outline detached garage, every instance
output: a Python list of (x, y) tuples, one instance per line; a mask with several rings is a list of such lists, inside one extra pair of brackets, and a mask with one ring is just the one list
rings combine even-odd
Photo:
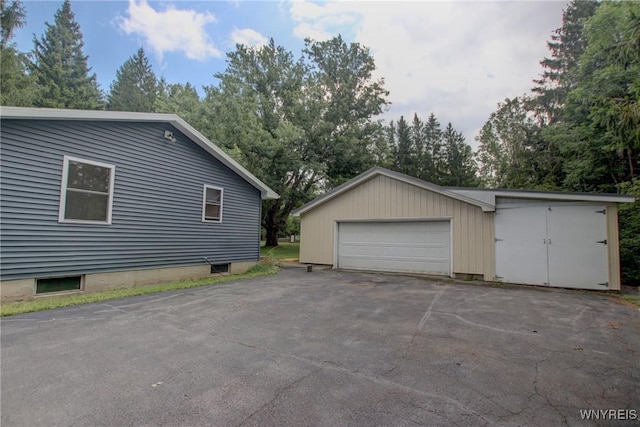
[(490, 281), (588, 289), (615, 290), (620, 289), (617, 217), (617, 203), (634, 201), (634, 197), (622, 195), (468, 189), (443, 187), (383, 168), (375, 167), (296, 210), (293, 214), (301, 217), (300, 262), (331, 265), (335, 268), (466, 277), (471, 276)]

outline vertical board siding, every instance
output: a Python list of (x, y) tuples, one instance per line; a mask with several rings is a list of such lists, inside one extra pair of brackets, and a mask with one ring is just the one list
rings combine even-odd
[(608, 252), (609, 272), (609, 290), (621, 290), (620, 264), (619, 241), (618, 212), (617, 205), (610, 205), (606, 207)]
[[(2, 280), (204, 264), (203, 256), (216, 263), (255, 260), (259, 258), (260, 192), (170, 125), (157, 123), (127, 123), (27, 120), (2, 120), (0, 172), (1, 276)], [(59, 223), (58, 218), (63, 160), (64, 155), (115, 165), (115, 181), (111, 225), (98, 225)], [(223, 223), (202, 223), (202, 196), (204, 183), (224, 188)], [(163, 137), (164, 129), (172, 131), (177, 140), (174, 144)]]
[(493, 234), (493, 213), (484, 213), (479, 207), (385, 176), (379, 175), (319, 206), (301, 215), (301, 235), (300, 258), (302, 263), (333, 264), (334, 250), (334, 221), (351, 219), (418, 218), (441, 217), (451, 217), (453, 237), (453, 273), (484, 275), (485, 279), (492, 280), (494, 275)]

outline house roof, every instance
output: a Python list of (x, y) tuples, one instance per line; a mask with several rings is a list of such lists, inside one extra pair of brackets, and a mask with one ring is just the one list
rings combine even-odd
[(444, 187), (431, 183), (397, 172), (380, 167), (374, 167), (311, 201), (292, 212), (293, 216), (298, 216), (323, 204), (337, 196), (377, 176), (386, 176), (437, 193), (480, 207), (485, 212), (495, 211), (497, 197), (571, 201), (583, 201), (616, 203), (635, 202), (635, 197), (628, 195), (593, 193), (584, 193), (541, 191), (494, 189), (465, 188), (457, 187)]
[(484, 211), (490, 212), (495, 210), (495, 205), (454, 192), (444, 187), (415, 178), (404, 174), (380, 167), (374, 167), (333, 189), (321, 196), (311, 201), (292, 212), (292, 215), (297, 216), (323, 204), (341, 194), (377, 176), (386, 176), (437, 193), (480, 207)]
[(250, 184), (260, 191), (262, 199), (278, 199), (279, 195), (247, 170), (189, 124), (177, 115), (173, 114), (128, 112), (89, 110), (79, 110), (40, 108), (8, 107), (2, 106), (0, 110), (0, 119), (58, 120), (91, 121), (167, 123), (173, 126), (215, 158), (228, 167)]

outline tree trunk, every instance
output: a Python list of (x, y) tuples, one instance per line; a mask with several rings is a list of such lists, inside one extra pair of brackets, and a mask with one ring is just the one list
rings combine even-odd
[(270, 206), (266, 210), (264, 218), (263, 225), (266, 231), (266, 240), (265, 247), (273, 247), (278, 246), (278, 235), (280, 230), (278, 218), (277, 218), (280, 205), (280, 200), (270, 202)]
[(278, 233), (279, 231), (277, 227), (270, 227), (266, 228), (266, 242), (265, 246), (268, 247), (274, 247), (278, 246)]

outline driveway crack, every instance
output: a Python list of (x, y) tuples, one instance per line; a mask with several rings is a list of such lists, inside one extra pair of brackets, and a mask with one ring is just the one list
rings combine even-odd
[(295, 386), (309, 377), (315, 374), (323, 369), (321, 366), (301, 376), (283, 387), (278, 389), (274, 395), (270, 400), (266, 402), (246, 417), (239, 423), (237, 425), (238, 427), (243, 425), (247, 422), (253, 417), (264, 409), (270, 405), (283, 394)]

